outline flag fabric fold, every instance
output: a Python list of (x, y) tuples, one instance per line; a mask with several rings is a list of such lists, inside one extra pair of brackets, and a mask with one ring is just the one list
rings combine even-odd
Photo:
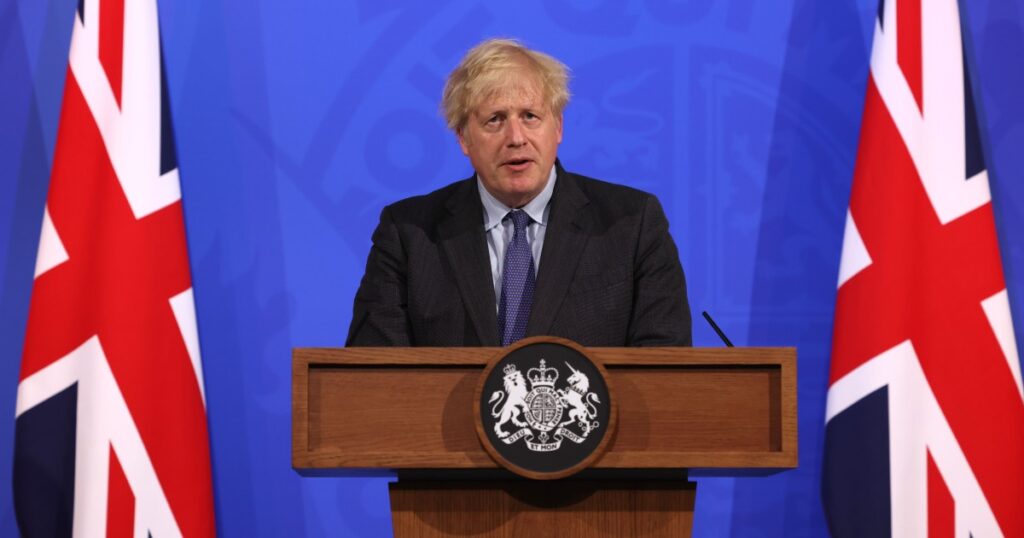
[(884, 0), (879, 8), (839, 276), (828, 395), (822, 495), (832, 536), (1024, 536), (1024, 391), (997, 239), (958, 7), (955, 0)]
[(82, 0), (75, 15), (61, 116), (38, 253), (18, 389), (15, 440), (14, 495), (18, 526), (23, 536), (214, 536), (215, 530), (209, 444), (201, 364), (177, 167), (164, 78), (155, 0)]

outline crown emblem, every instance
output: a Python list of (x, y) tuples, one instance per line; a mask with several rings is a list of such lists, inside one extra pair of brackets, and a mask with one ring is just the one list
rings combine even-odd
[(559, 373), (557, 369), (553, 368), (547, 368), (545, 359), (541, 359), (538, 368), (531, 368), (527, 371), (527, 375), (531, 382), (533, 387), (545, 386), (552, 387), (559, 377)]
[(503, 370), (506, 375), (510, 375), (516, 373), (517, 369), (515, 365), (510, 363), (504, 366)]

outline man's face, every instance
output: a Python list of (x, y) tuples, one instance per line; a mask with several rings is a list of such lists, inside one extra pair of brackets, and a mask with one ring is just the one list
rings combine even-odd
[(521, 207), (538, 195), (546, 186), (562, 137), (562, 116), (551, 111), (545, 101), (541, 84), (535, 75), (525, 70), (510, 77), (512, 83), (493, 92), (472, 110), (465, 124), (457, 135), (463, 152), (468, 157), (486, 189), (498, 200), (512, 208)]

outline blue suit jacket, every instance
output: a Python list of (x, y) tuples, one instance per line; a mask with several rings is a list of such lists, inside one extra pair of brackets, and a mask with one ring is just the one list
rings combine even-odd
[[(691, 320), (682, 268), (661, 206), (653, 194), (569, 173), (556, 164), (558, 173), (526, 336), (547, 335), (564, 337), (589, 346), (691, 345)], [(373, 245), (356, 298), (347, 346), (499, 346), (494, 290), (483, 225), (483, 210), (474, 178), (468, 178), (426, 195), (402, 200), (385, 208), (373, 237)]]

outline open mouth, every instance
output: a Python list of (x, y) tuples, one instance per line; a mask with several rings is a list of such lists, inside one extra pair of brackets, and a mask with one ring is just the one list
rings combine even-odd
[(510, 167), (515, 168), (520, 168), (525, 166), (532, 162), (530, 159), (512, 159), (504, 162), (503, 164)]

